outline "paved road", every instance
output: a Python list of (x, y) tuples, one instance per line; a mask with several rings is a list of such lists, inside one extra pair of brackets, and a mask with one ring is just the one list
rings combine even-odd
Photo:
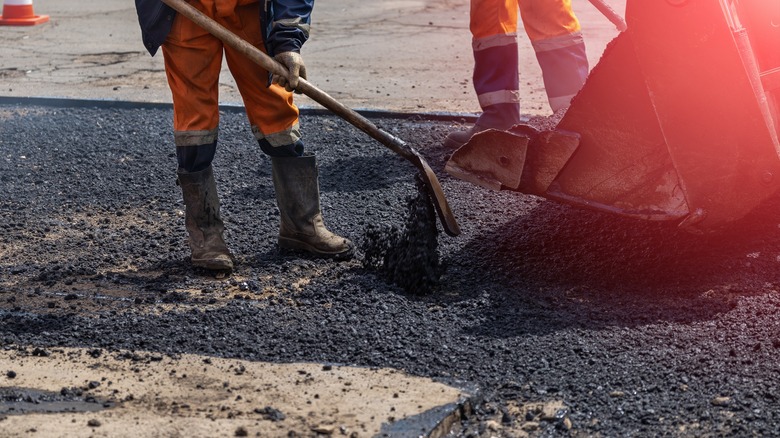
[[(318, 2), (315, 11), (312, 37), (304, 49), (311, 81), (351, 107), (413, 112), (475, 112), (479, 110), (470, 80), (473, 65), (468, 28), (468, 0), (341, 0)], [(170, 96), (163, 73), (162, 56), (150, 57), (142, 46), (133, 3), (123, 0), (85, 0), (74, 2), (34, 0), (35, 13), (50, 15), (50, 23), (33, 27), (0, 27), (0, 80), (3, 96), (36, 96), (169, 102)], [(588, 1), (580, 0), (573, 5), (582, 23), (592, 67), (597, 62), (605, 46), (618, 32)], [(548, 110), (538, 67), (527, 39), (521, 34), (521, 79), (524, 93), (522, 111), (529, 114), (546, 114)], [(221, 99), (226, 103), (240, 103), (240, 98), (229, 73), (222, 75)], [(609, 0), (621, 14), (625, 8), (625, 0)], [(302, 106), (317, 105), (303, 96), (298, 102)]]

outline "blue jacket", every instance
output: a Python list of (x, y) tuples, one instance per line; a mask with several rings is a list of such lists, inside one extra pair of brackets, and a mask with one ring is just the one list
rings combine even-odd
[[(261, 4), (260, 20), (264, 33), (263, 37), (267, 51), (272, 57), (276, 54), (288, 51), (300, 52), (302, 46), (308, 38), (310, 21), (314, 0), (259, 0)], [(159, 0), (135, 0), (138, 17), (142, 33), (143, 42), (149, 53), (153, 56), (165, 40), (171, 28), (176, 12)]]

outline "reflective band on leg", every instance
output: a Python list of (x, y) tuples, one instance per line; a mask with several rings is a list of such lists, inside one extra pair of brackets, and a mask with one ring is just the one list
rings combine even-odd
[(472, 40), (472, 45), (473, 51), (479, 51), (491, 48), (512, 45), (517, 43), (517, 33), (512, 33), (508, 34), (500, 34)]
[(520, 103), (520, 92), (517, 90), (500, 90), (492, 92), (484, 93), (478, 95), (479, 104), (483, 108), (493, 105), (508, 103)]
[(178, 147), (200, 145), (213, 143), (217, 141), (218, 133), (217, 128), (212, 130), (188, 131), (175, 131), (174, 134), (175, 145)]
[(580, 32), (570, 34), (541, 40), (532, 41), (532, 45), (536, 53), (556, 50), (577, 45), (584, 45), (584, 40)]
[(256, 139), (259, 140), (265, 140), (273, 147), (283, 146), (295, 143), (301, 139), (301, 135), (298, 122), (289, 129), (279, 132), (268, 134), (263, 134), (257, 126), (252, 126), (252, 130)]

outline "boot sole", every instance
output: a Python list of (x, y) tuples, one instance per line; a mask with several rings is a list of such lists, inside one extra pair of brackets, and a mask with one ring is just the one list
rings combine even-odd
[(294, 252), (305, 252), (319, 257), (343, 260), (352, 258), (354, 254), (354, 248), (350, 246), (347, 250), (339, 252), (328, 252), (322, 251), (312, 246), (300, 241), (292, 239), (280, 237), (278, 243), (280, 250)]
[(210, 259), (206, 259), (202, 260), (192, 260), (192, 265), (195, 267), (201, 268), (209, 270), (222, 271), (232, 271), (234, 267), (234, 263), (230, 260)]

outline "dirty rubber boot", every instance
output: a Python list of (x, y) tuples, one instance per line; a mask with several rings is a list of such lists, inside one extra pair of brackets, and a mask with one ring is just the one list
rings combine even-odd
[(344, 259), (350, 258), (354, 251), (354, 246), (349, 240), (333, 233), (326, 228), (321, 213), (318, 174), (315, 157), (311, 155), (299, 157), (271, 157), (273, 179), (280, 216), (280, 229), (278, 243), (281, 249), (308, 251), (316, 255)]
[(190, 173), (180, 169), (177, 174), (180, 187), (181, 185), (185, 206), (185, 222), (189, 237), (189, 244), (191, 251), (191, 259), (193, 266), (213, 270), (233, 270), (233, 264), (232, 257), (223, 239), (224, 226), (219, 214), (220, 206), (212, 166), (201, 171)]

